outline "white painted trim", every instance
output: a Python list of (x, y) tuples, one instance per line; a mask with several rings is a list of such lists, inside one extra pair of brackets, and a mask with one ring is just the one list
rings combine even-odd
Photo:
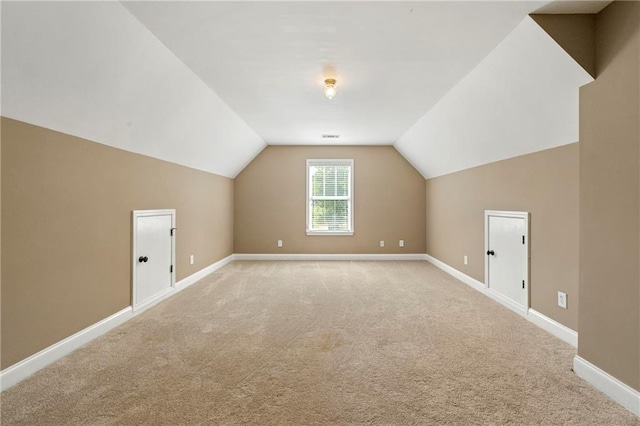
[(530, 252), (529, 236), (530, 232), (530, 213), (518, 211), (506, 211), (484, 210), (484, 224), (485, 228), (484, 235), (484, 253), (490, 251), (489, 242), (489, 217), (501, 217), (521, 219), (524, 221), (526, 247), (526, 255), (524, 260), (523, 258), (524, 268), (525, 296), (524, 305), (521, 305), (509, 299), (498, 292), (492, 290), (489, 277), (490, 268), (489, 261), (489, 255), (485, 256), (485, 281), (484, 279), (485, 286), (490, 293), (490, 297), (501, 301), (504, 305), (517, 312), (525, 315), (530, 306), (529, 289), (530, 274), (529, 270)]
[(445, 263), (429, 255), (426, 255), (426, 260), (454, 277), (490, 298), (496, 301), (516, 313), (526, 318), (526, 311), (519, 305), (504, 297), (498, 293), (487, 288), (485, 284), (467, 275)]
[(189, 276), (184, 278), (176, 283), (175, 287), (178, 292), (190, 286), (201, 279), (228, 264), (234, 260), (235, 255), (232, 254), (212, 264)]
[(415, 254), (234, 254), (234, 260), (295, 260), (302, 261), (306, 260), (315, 261), (329, 260), (342, 261), (371, 261), (394, 260), (426, 260), (425, 254), (417, 253)]
[[(354, 201), (354, 159), (306, 159), (306, 235), (311, 236), (352, 236), (355, 228), (354, 223), (355, 216), (354, 211), (355, 202)], [(349, 180), (349, 194), (346, 198), (349, 203), (349, 207), (348, 230), (343, 232), (330, 231), (326, 232), (314, 230), (311, 230), (311, 212), (310, 208), (311, 202), (311, 197), (309, 173), (310, 167), (314, 165), (346, 165), (350, 167)]]
[(342, 231), (344, 232), (336, 231), (311, 231), (307, 230), (305, 235), (312, 236), (350, 236), (354, 235), (354, 231)]
[(640, 392), (632, 388), (583, 358), (576, 355), (573, 362), (573, 367), (574, 371), (578, 376), (586, 381), (618, 403), (636, 415), (640, 417)]
[(572, 346), (577, 348), (578, 344), (578, 333), (575, 331), (556, 321), (535, 310), (530, 308), (528, 312), (528, 317), (529, 321), (564, 341)]
[(485, 284), (467, 275), (443, 262), (427, 254), (425, 259), (430, 263), (459, 280), (473, 288), (483, 293), (484, 293), (486, 289)]
[(122, 310), (76, 333), (15, 364), (5, 369), (0, 372), (0, 389), (3, 391), (23, 380), (41, 369), (49, 365), (84, 345), (99, 336), (122, 324), (134, 316), (133, 311), (131, 306)]
[(427, 254), (425, 259), (430, 263), (453, 276), (455, 278), (475, 289), (490, 298), (506, 307), (541, 328), (571, 345), (577, 348), (578, 333), (573, 330), (542, 314), (532, 309), (528, 309), (528, 311), (524, 311), (521, 306), (502, 296), (498, 293), (489, 289), (481, 282), (465, 274), (445, 263)]
[[(136, 210), (132, 211), (132, 262), (131, 266), (132, 270), (132, 302), (133, 310), (137, 311), (141, 309), (146, 309), (156, 303), (166, 298), (175, 289), (176, 279), (175, 242), (176, 238), (175, 234), (176, 226), (176, 209), (157, 209), (155, 210)], [(137, 297), (136, 286), (137, 276), (136, 269), (138, 262), (137, 257), (138, 255), (137, 250), (138, 228), (137, 219), (141, 217), (160, 216), (165, 216), (168, 215), (171, 217), (171, 264), (173, 267), (170, 274), (170, 288), (157, 294), (151, 299), (138, 304)]]
[(527, 316), (527, 308), (515, 302), (509, 298), (498, 292), (492, 289), (487, 287), (485, 291), (485, 295), (490, 298), (498, 302), (509, 309), (518, 314), (526, 318)]
[(142, 312), (157, 304), (173, 295), (176, 291), (174, 286), (172, 286), (156, 294), (151, 298), (133, 307), (134, 314), (137, 314)]
[(5, 369), (0, 372), (0, 391), (4, 391), (42, 369), (111, 330), (145, 311), (161, 301), (188, 287), (204, 277), (229, 263), (233, 260), (234, 255), (230, 255), (225, 258), (179, 281), (174, 287), (162, 293), (157, 297), (141, 306), (134, 313), (132, 305), (52, 345), (29, 357)]

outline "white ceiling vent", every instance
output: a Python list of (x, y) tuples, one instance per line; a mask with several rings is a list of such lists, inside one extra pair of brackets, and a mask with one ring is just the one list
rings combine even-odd
[(336, 140), (340, 138), (340, 135), (336, 134), (322, 134), (321, 137), (323, 139), (332, 139)]

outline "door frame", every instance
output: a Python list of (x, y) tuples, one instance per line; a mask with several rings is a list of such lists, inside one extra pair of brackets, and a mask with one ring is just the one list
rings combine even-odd
[[(164, 293), (169, 293), (175, 290), (176, 263), (175, 260), (175, 240), (176, 220), (176, 209), (159, 209), (157, 210), (136, 210), (132, 211), (132, 242), (131, 267), (132, 275), (131, 298), (131, 305), (134, 312), (142, 308), (146, 308), (156, 303), (164, 297)], [(141, 305), (137, 305), (136, 294), (136, 286), (137, 282), (136, 273), (136, 269), (137, 261), (136, 257), (137, 247), (137, 219), (141, 217), (158, 216), (161, 215), (171, 215), (171, 227), (173, 231), (171, 242), (171, 264), (174, 266), (170, 274), (171, 281), (169, 290), (161, 293), (156, 297)]]
[[(530, 212), (516, 211), (485, 210), (484, 215), (484, 253), (485, 278), (484, 282), (485, 286), (485, 290), (502, 303), (519, 312), (527, 313), (530, 307), (530, 216)], [(498, 217), (515, 218), (524, 220), (524, 225), (526, 256), (523, 260), (524, 264), (525, 286), (525, 302), (523, 307), (509, 298), (494, 290), (490, 287), (489, 276), (489, 256), (485, 254), (489, 249), (489, 217)]]

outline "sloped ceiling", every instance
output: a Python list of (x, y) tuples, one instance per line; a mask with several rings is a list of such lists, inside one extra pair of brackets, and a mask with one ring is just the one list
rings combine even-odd
[(235, 177), (265, 146), (264, 141), (204, 83), (125, 9), (117, 2), (2, 2), (2, 115), (119, 148), (229, 177)]
[[(533, 2), (170, 2), (128, 2), (124, 5), (258, 133), (270, 144), (322, 144), (321, 134), (340, 134), (339, 144), (392, 144), (461, 79), (532, 11), (541, 4)], [(331, 102), (323, 96), (323, 79), (334, 76), (338, 83), (338, 94)]]
[[(323, 144), (320, 134), (341, 134), (338, 144), (394, 144), (426, 177), (578, 140), (572, 126), (578, 111), (566, 112), (576, 104), (566, 101), (582, 82), (576, 64), (553, 49), (553, 41), (538, 28), (529, 27), (529, 32), (539, 32), (537, 41), (506, 51), (502, 44), (518, 45), (519, 29), (528, 14), (559, 3), (515, 1), (323, 2), (230, 2), (148, 1), (140, 2), (2, 2), (2, 115), (132, 151), (234, 178), (266, 144)], [(533, 116), (550, 104), (557, 120), (570, 124), (553, 134), (528, 134), (546, 126), (550, 114), (540, 114), (533, 122), (521, 121), (528, 143), (514, 143), (509, 132), (502, 132), (502, 122), (487, 121), (474, 133), (484, 109), (500, 111), (518, 110), (521, 106)], [(566, 98), (543, 97), (519, 100), (521, 84), (531, 88), (548, 83)], [(562, 74), (541, 78), (524, 67), (528, 55)], [(338, 78), (338, 96), (331, 102), (322, 95), (322, 80), (328, 76)], [(597, 2), (575, 2), (582, 12), (599, 10)], [(464, 110), (467, 102), (476, 102), (476, 113)], [(473, 139), (461, 144), (462, 127)], [(516, 129), (525, 111), (509, 124)], [(511, 76), (508, 84), (496, 84), (504, 75)], [(439, 130), (434, 130), (434, 117), (438, 117)]]
[(480, 165), (578, 141), (578, 88), (594, 79), (528, 16), (499, 46), (398, 140), (395, 146), (426, 178), (434, 177)]
[(562, 47), (579, 64), (591, 75), (595, 78), (597, 74), (596, 71), (596, 54), (595, 50), (596, 40), (596, 14), (533, 14), (529, 16)]

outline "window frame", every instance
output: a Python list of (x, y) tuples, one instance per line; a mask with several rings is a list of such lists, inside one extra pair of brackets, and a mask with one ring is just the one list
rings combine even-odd
[[(354, 234), (354, 159), (306, 159), (306, 235), (331, 236), (350, 236)], [(333, 231), (311, 230), (312, 221), (311, 214), (312, 214), (311, 205), (313, 199), (311, 187), (310, 170), (311, 166), (346, 166), (350, 168), (348, 187), (349, 194), (347, 199), (348, 201), (348, 230), (344, 231)]]

